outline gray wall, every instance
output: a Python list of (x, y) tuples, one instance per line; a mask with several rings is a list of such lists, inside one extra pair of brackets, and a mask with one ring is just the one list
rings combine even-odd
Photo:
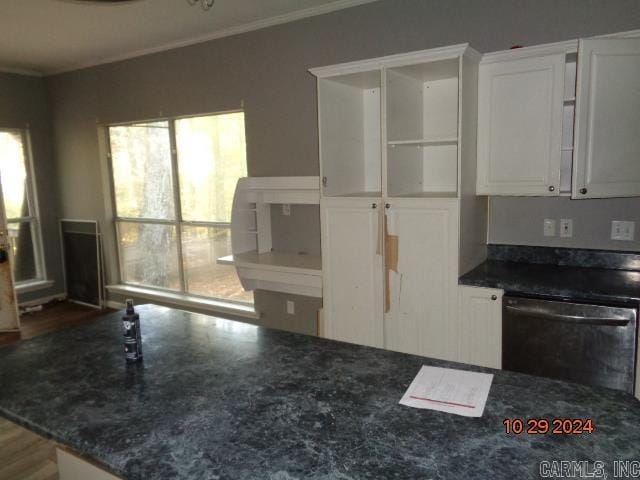
[[(490, 200), (490, 221), (489, 242), (503, 244), (589, 248), (631, 251), (640, 251), (640, 198), (579, 200), (571, 200), (565, 197), (555, 198), (495, 197)], [(610, 240), (612, 220), (634, 221), (636, 224), (635, 241)], [(559, 219), (573, 219), (573, 236), (569, 238), (559, 237)], [(556, 237), (546, 237), (543, 234), (543, 219), (556, 219)]]
[(299, 254), (321, 255), (320, 228), (320, 215), (319, 206), (313, 205), (290, 205), (290, 215), (284, 215), (282, 211), (282, 205), (278, 204), (274, 204), (271, 208), (271, 223), (272, 231), (277, 233), (272, 237), (272, 247), (274, 251)]
[[(249, 175), (253, 176), (318, 175), (315, 80), (306, 71), (311, 67), (396, 53), (466, 42), (483, 52), (508, 48), (514, 44), (529, 45), (640, 28), (640, 1), (634, 0), (384, 0), (378, 2), (201, 44), (47, 78), (47, 85), (52, 99), (61, 211), (65, 216), (101, 219), (106, 232), (110, 227), (106, 219), (99, 160), (96, 122), (118, 122), (238, 108), (243, 103), (245, 108)], [(282, 306), (282, 296), (264, 293), (257, 296), (258, 309), (277, 312)], [(491, 237), (497, 241), (506, 241), (502, 234), (510, 221), (507, 216), (491, 215)], [(591, 203), (585, 202), (576, 207), (586, 217), (591, 215)], [(513, 200), (492, 200), (494, 213)], [(300, 314), (306, 323), (315, 318), (315, 310)], [(584, 245), (596, 245), (596, 240), (584, 235)], [(529, 206), (529, 202), (517, 200), (514, 205)]]
[(46, 268), (49, 279), (55, 282), (53, 287), (19, 295), (19, 303), (60, 293), (64, 290), (62, 275), (61, 258), (59, 244), (57, 202), (58, 195), (57, 188), (55, 163), (53, 159), (53, 153), (49, 114), (43, 79), (36, 77), (4, 73), (0, 72), (0, 128), (24, 128), (28, 126), (30, 131), (36, 183), (36, 190), (39, 201)]

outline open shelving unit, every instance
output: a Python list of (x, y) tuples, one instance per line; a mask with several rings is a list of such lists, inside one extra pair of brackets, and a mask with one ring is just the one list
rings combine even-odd
[(231, 229), (232, 254), (218, 259), (216, 263), (235, 266), (242, 285), (245, 290), (261, 289), (322, 298), (321, 257), (317, 255), (294, 254), (285, 252), (276, 252), (272, 250), (271, 204), (319, 204), (319, 177), (247, 177), (239, 179), (236, 189), (233, 203)]
[(423, 54), (412, 54), (378, 62), (359, 62), (310, 70), (318, 79), (319, 136), (322, 195), (326, 197), (407, 197), (454, 196), (458, 191), (461, 145), (460, 141), (462, 56), (470, 51), (464, 44)]
[(319, 81), (318, 88), (319, 93), (320, 153), (322, 169), (322, 188), (324, 196), (361, 196), (366, 197), (381, 193), (381, 123), (380, 119), (381, 105), (381, 70), (368, 71), (334, 76)]
[(457, 193), (458, 148), (459, 58), (450, 58), (442, 60), (385, 69), (386, 78), (387, 194), (392, 197), (421, 197), (439, 193), (444, 196)]
[(573, 159), (574, 143), (574, 130), (576, 98), (577, 58), (577, 53), (570, 53), (566, 55), (565, 68), (563, 110), (562, 137), (562, 144), (560, 174), (560, 195), (571, 195), (571, 190)]

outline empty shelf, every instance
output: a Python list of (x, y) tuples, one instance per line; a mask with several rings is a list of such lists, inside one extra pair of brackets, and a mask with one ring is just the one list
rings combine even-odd
[(422, 191), (424, 192), (412, 192), (397, 194), (390, 195), (391, 197), (400, 198), (457, 198), (457, 192), (428, 192)]
[(431, 146), (450, 145), (454, 145), (458, 143), (458, 137), (437, 137), (435, 138), (430, 138), (411, 140), (393, 141), (389, 141), (388, 145), (392, 147), (399, 146)]
[(381, 197), (381, 194), (382, 195), (380, 191), (363, 191), (361, 192), (355, 192), (336, 195), (334, 196), (341, 197)]
[(321, 257), (314, 255), (306, 255), (271, 252), (259, 253), (254, 251), (226, 256), (218, 259), (217, 263), (221, 264), (234, 265), (238, 267), (252, 268), (277, 272), (294, 273), (320, 276), (322, 266)]

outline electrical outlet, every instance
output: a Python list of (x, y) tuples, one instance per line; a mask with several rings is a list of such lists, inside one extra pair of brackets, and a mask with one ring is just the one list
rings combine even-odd
[(616, 240), (630, 241), (635, 239), (634, 238), (635, 222), (629, 221), (612, 221), (611, 235), (611, 239)]
[(573, 228), (572, 219), (561, 219), (560, 222), (560, 237), (572, 237), (573, 233)]
[(290, 216), (291, 214), (291, 205), (289, 204), (282, 204), (282, 214), (286, 216)]
[(543, 227), (543, 231), (544, 235), (548, 237), (557, 235), (556, 234), (556, 221), (553, 219), (544, 219)]
[(295, 315), (295, 305), (294, 301), (288, 300), (286, 302), (286, 306), (287, 314), (293, 315), (294, 313)]

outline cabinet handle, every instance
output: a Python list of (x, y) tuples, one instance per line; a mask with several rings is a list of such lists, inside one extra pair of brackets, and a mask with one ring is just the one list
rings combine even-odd
[(553, 186), (549, 186), (548, 189), (551, 193), (552, 192), (555, 190), (555, 187)]
[(491, 300), (493, 301), (497, 300), (498, 296), (497, 298), (497, 295), (493, 294), (492, 296), (491, 294)]
[(388, 203), (386, 203), (385, 206), (386, 209), (388, 209), (392, 206)]
[(325, 187), (327, 186), (327, 178), (328, 177), (324, 176), (322, 178), (322, 186)]
[(587, 189), (585, 188), (581, 188), (579, 192), (584, 195), (585, 194), (587, 193)]
[(377, 203), (372, 203), (371, 206), (372, 209), (376, 209), (377, 207)]

